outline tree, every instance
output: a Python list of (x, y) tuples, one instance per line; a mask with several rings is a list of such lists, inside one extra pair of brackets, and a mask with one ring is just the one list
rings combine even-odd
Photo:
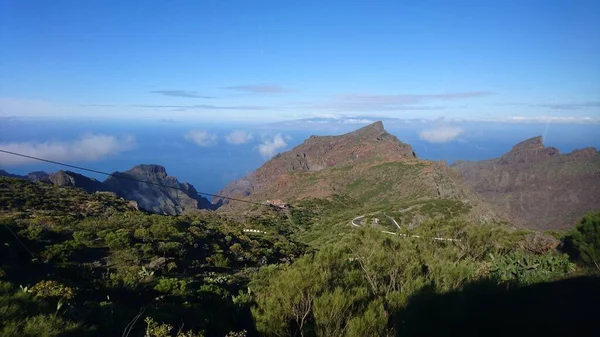
[(573, 231), (570, 232), (565, 238), (565, 248), (571, 257), (580, 262), (588, 266), (593, 266), (599, 270), (600, 270), (600, 212), (596, 213), (589, 213), (582, 218), (580, 222)]
[[(300, 335), (304, 336), (308, 323), (312, 321), (312, 312), (315, 299), (322, 290), (323, 284), (322, 276), (310, 256), (305, 256), (295, 262), (293, 266), (285, 269), (270, 281), (266, 289), (260, 289), (257, 298), (257, 307), (251, 310), (256, 321), (257, 328), (262, 334), (276, 336), (285, 335), (290, 331), (298, 331)], [(292, 322), (294, 326), (289, 326), (288, 322)]]
[(349, 319), (352, 313), (354, 304), (367, 297), (367, 293), (365, 288), (352, 290), (346, 290), (338, 287), (332, 292), (327, 292), (323, 294), (315, 299), (313, 311), (316, 324), (317, 335), (326, 337), (329, 336), (333, 337), (342, 336), (347, 329)]

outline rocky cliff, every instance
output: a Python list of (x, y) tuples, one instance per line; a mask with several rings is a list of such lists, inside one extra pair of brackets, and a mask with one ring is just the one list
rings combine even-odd
[(558, 229), (571, 227), (586, 212), (600, 209), (600, 153), (593, 148), (587, 148), (562, 155), (558, 149), (544, 146), (542, 137), (535, 137), (517, 144), (507, 153), (498, 158), (476, 162), (457, 161), (452, 167), (463, 175), (468, 186), (497, 208), (508, 214), (513, 223), (523, 226), (538, 229)]
[[(14, 175), (4, 171), (0, 171), (0, 176), (4, 176), (25, 179), (31, 181), (38, 181), (50, 183), (58, 186), (79, 188), (91, 193), (102, 191), (112, 192), (119, 196), (131, 201), (135, 201), (138, 207), (144, 210), (161, 214), (175, 215), (201, 209), (214, 209), (219, 206), (211, 204), (209, 200), (197, 194), (196, 189), (189, 183), (180, 183), (176, 177), (168, 176), (164, 167), (157, 165), (138, 165), (125, 172), (115, 172), (112, 177), (107, 178), (104, 182), (70, 171), (59, 171), (55, 173), (33, 172), (25, 176)], [(149, 181), (149, 184), (140, 181)]]
[[(176, 177), (167, 175), (165, 167), (157, 165), (138, 165), (127, 171), (123, 172), (116, 172), (110, 177), (103, 182), (105, 188), (128, 200), (135, 200), (142, 209), (158, 213), (174, 215), (200, 209), (214, 209), (215, 207), (205, 198), (198, 195), (196, 189), (189, 183), (180, 183)], [(138, 181), (147, 181), (152, 184)]]

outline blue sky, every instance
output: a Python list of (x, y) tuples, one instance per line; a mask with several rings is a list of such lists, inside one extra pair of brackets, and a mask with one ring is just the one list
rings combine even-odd
[(164, 119), (225, 122), (262, 122), (324, 116), (380, 116), (402, 118), (451, 118), (500, 119), (508, 117), (583, 118), (600, 119), (600, 1), (505, 0), (499, 1), (349, 1), (246, 1), (29, 1), (3, 0), (0, 6), (0, 116), (35, 117), (86, 117), (140, 119)]

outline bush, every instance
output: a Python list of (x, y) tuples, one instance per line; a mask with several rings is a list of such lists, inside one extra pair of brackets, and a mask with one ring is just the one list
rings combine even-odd
[(124, 229), (121, 229), (114, 232), (110, 232), (106, 234), (105, 239), (106, 243), (111, 250), (115, 250), (128, 248), (130, 244), (130, 234), (128, 230)]
[(590, 213), (584, 216), (576, 228), (567, 234), (564, 240), (565, 244), (565, 249), (573, 259), (587, 266), (595, 267), (600, 271), (600, 212), (596, 213)]
[(94, 237), (92, 233), (85, 231), (77, 231), (72, 234), (74, 242), (83, 246), (89, 246), (92, 244), (93, 240)]
[(159, 292), (171, 295), (178, 296), (186, 296), (189, 294), (188, 281), (175, 278), (162, 278), (158, 280), (158, 281), (154, 289)]
[(29, 292), (37, 297), (42, 298), (55, 298), (62, 299), (68, 301), (72, 300), (75, 296), (76, 292), (73, 288), (66, 286), (56, 281), (52, 280), (45, 280), (39, 282), (32, 287)]
[(566, 255), (553, 254), (539, 255), (514, 252), (500, 257), (490, 255), (491, 261), (490, 271), (492, 276), (502, 281), (519, 281), (524, 284), (547, 281), (566, 276), (573, 268)]

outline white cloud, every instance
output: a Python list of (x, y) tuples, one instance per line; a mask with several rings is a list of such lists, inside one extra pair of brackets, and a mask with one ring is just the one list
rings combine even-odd
[(513, 123), (563, 123), (568, 124), (591, 123), (596, 123), (600, 121), (599, 118), (586, 117), (588, 116), (577, 117), (567, 116), (569, 117), (561, 116), (511, 116), (495, 120), (493, 121), (497, 121)]
[[(0, 143), (0, 148), (4, 150), (40, 158), (57, 161), (95, 161), (103, 158), (107, 156), (128, 150), (135, 146), (135, 139), (131, 136), (120, 138), (113, 136), (101, 134), (90, 134), (83, 136), (77, 140), (64, 142), (59, 141), (39, 142), (18, 142)], [(0, 153), (0, 165), (18, 165), (33, 162), (33, 159), (24, 158), (9, 154)]]
[(350, 119), (345, 119), (340, 122), (343, 124), (370, 124), (376, 122), (371, 120), (366, 119), (362, 119), (348, 118)]
[(253, 138), (252, 134), (248, 132), (241, 130), (236, 130), (225, 136), (226, 141), (231, 144), (238, 145), (245, 144), (251, 141)]
[(262, 157), (269, 159), (279, 151), (287, 146), (287, 144), (284, 139), (284, 138), (281, 134), (277, 134), (271, 139), (265, 139), (263, 143), (258, 146), (258, 150)]
[(191, 130), (183, 136), (185, 139), (192, 142), (201, 147), (206, 147), (213, 146), (217, 144), (217, 138), (216, 134), (213, 134), (203, 130)]
[(440, 126), (435, 128), (431, 129), (424, 130), (419, 133), (419, 137), (423, 140), (427, 141), (431, 143), (443, 143), (448, 142), (454, 140), (462, 134), (464, 133), (464, 129), (457, 126)]

